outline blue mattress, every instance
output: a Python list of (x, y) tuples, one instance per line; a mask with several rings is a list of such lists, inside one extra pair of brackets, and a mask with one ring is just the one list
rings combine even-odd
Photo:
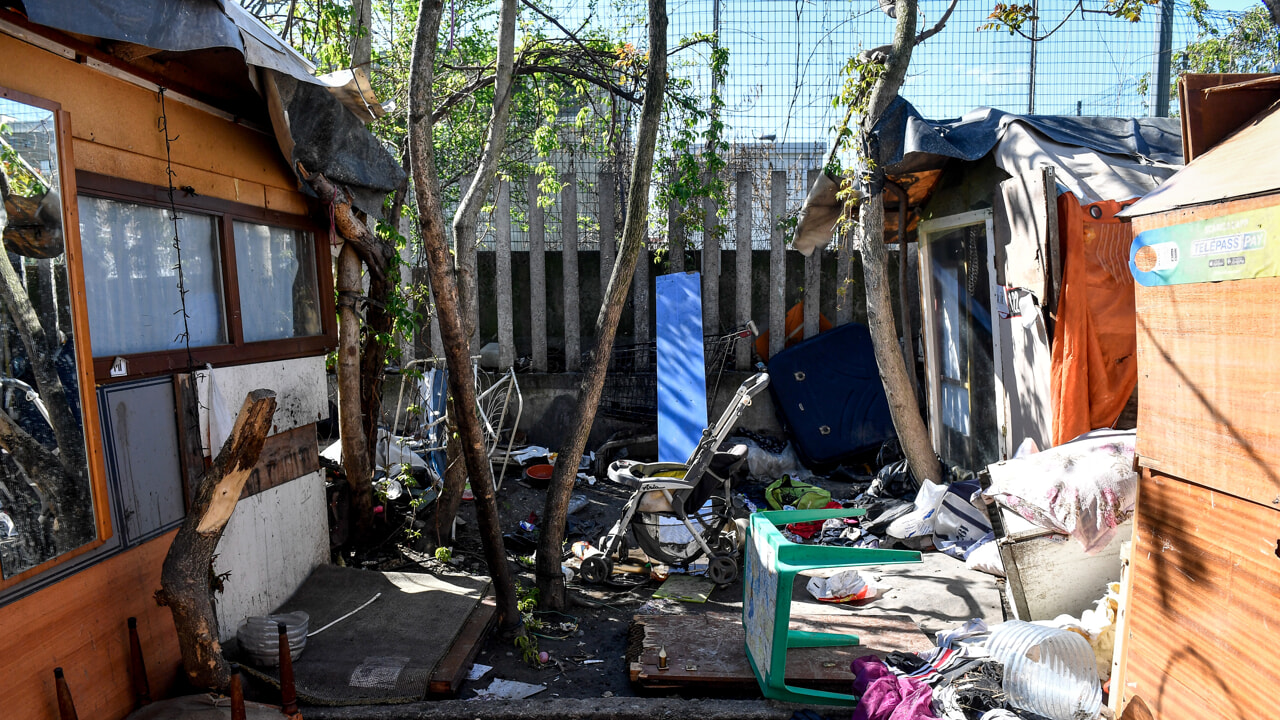
[(895, 431), (878, 369), (868, 327), (849, 322), (782, 351), (769, 361), (770, 386), (777, 409), (803, 462), (815, 466), (829, 465), (878, 448), (885, 440), (895, 437)]

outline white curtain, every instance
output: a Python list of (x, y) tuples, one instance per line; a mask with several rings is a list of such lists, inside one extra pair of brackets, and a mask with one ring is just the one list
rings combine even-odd
[(318, 308), (318, 297), (314, 251), (310, 234), (302, 231), (236, 221), (234, 225), (237, 275), (240, 295), (242, 324), (245, 342), (252, 342), (317, 335), (321, 332)]
[[(87, 294), (93, 356), (101, 357), (184, 348), (182, 307), (178, 284), (178, 253), (174, 246), (174, 227), (169, 210), (100, 198), (80, 196), (78, 202), (85, 283)], [(219, 250), (215, 217), (183, 211), (179, 213), (178, 234), (181, 242), (182, 274), (185, 281), (187, 324), (192, 348), (226, 343)]]

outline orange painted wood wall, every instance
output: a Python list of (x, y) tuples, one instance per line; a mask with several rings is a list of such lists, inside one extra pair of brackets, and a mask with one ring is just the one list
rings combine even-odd
[[(134, 699), (128, 668), (127, 617), (137, 617), (153, 695), (163, 695), (179, 677), (180, 657), (170, 611), (157, 606), (152, 595), (159, 586), (160, 567), (172, 539), (171, 533), (106, 560), (24, 598), (0, 606), (0, 717), (27, 720), (57, 720), (52, 669), (63, 666), (81, 718), (96, 720), (120, 720), (132, 710)], [(157, 94), (0, 33), (0, 85), (57, 102), (70, 113), (76, 169), (157, 185), (166, 185), (165, 144), (158, 127), (160, 106)], [(179, 137), (172, 147), (176, 186), (192, 185), (199, 194), (295, 214), (306, 214), (306, 204), (271, 134), (235, 124), (170, 99), (166, 104), (171, 133)]]
[(174, 533), (168, 533), (129, 551), (115, 556), (29, 596), (0, 607), (0, 709), (0, 716), (25, 720), (58, 720), (52, 668), (63, 666), (80, 717), (89, 720), (118, 720), (132, 711), (134, 700), (129, 670), (128, 617), (136, 617), (153, 696), (165, 693), (180, 675), (180, 655), (171, 613), (156, 604), (152, 593), (160, 587), (160, 569)]

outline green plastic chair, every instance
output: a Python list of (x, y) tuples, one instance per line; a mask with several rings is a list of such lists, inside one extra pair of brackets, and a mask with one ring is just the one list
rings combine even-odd
[(920, 553), (913, 551), (870, 549), (796, 544), (786, 539), (777, 528), (789, 524), (865, 515), (861, 508), (758, 512), (751, 515), (746, 539), (743, 614), (747, 656), (765, 698), (790, 702), (835, 705), (856, 705), (858, 698), (853, 695), (797, 687), (786, 684), (785, 674), (787, 651), (792, 648), (849, 646), (860, 644), (857, 635), (789, 630), (790, 610), (795, 577), (800, 571), (838, 567), (916, 563), (921, 561)]

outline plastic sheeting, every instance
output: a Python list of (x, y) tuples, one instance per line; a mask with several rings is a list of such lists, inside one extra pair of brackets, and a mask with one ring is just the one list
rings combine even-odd
[(242, 54), (249, 74), (262, 76), (251, 78), (264, 95), (281, 150), (294, 170), (300, 161), (309, 172), (318, 172), (352, 189), (357, 206), (370, 213), (379, 211), (383, 197), (406, 181), (400, 165), (363, 125), (381, 110), (371, 103), (358, 74), (350, 74), (350, 81), (339, 85), (339, 77), (315, 78), (311, 64), (238, 4), (224, 0), (42, 0), (24, 3), (28, 18), (34, 23), (71, 33), (130, 43), (177, 54), (197, 72), (218, 56), (201, 57), (201, 51), (229, 48)]

